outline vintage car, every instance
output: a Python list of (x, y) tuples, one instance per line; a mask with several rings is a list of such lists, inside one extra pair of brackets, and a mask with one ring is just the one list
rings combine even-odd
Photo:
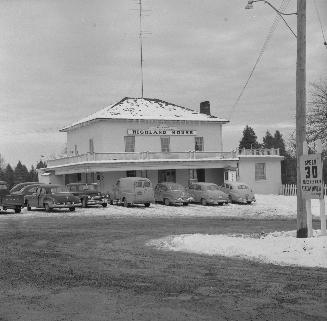
[(179, 205), (188, 205), (193, 199), (184, 186), (181, 185), (173, 182), (164, 182), (156, 184), (155, 191), (154, 190), (155, 200), (156, 202), (160, 202), (166, 205), (172, 205), (170, 204)]
[(16, 212), (14, 213), (19, 213), (21, 212), (21, 208), (24, 207), (24, 198), (19, 195), (12, 195), (8, 189), (8, 183), (4, 181), (0, 181), (0, 207), (1, 205), (4, 211), (8, 209), (12, 209)]
[(223, 191), (227, 194), (228, 194), (231, 202), (250, 204), (256, 201), (254, 193), (250, 187), (246, 184), (241, 182), (231, 181), (227, 181), (219, 188)]
[(219, 205), (226, 204), (229, 202), (228, 195), (220, 190), (217, 184), (212, 183), (200, 182), (196, 182), (198, 183), (193, 183), (189, 185), (189, 189), (188, 190), (190, 194), (194, 199), (195, 204), (196, 203), (200, 203), (203, 205)]
[(30, 211), (32, 207), (40, 208), (44, 208), (48, 212), (55, 208), (67, 208), (71, 211), (75, 211), (76, 206), (81, 206), (80, 199), (70, 193), (66, 187), (64, 186), (52, 184), (44, 184), (37, 187), (36, 192), (31, 195), (25, 196), (25, 203), (28, 211)]
[(100, 205), (104, 207), (106, 207), (108, 202), (108, 195), (103, 194), (99, 191), (99, 187), (97, 183), (70, 183), (66, 185), (68, 189), (71, 193), (79, 198), (83, 208), (85, 208), (92, 205)]
[(149, 179), (141, 177), (125, 177), (117, 180), (117, 181), (113, 188), (113, 192), (111, 196), (110, 203), (113, 204), (121, 204), (126, 207), (133, 204), (143, 204), (147, 207), (149, 207), (151, 203), (154, 203), (154, 192), (151, 181)]

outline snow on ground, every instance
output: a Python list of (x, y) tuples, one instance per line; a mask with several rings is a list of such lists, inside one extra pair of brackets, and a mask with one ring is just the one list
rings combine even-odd
[(327, 236), (320, 236), (320, 231), (314, 231), (314, 237), (305, 239), (296, 239), (296, 231), (288, 231), (286, 232), (277, 232), (259, 235), (210, 235), (196, 234), (190, 235), (170, 236), (155, 240), (149, 241), (147, 245), (156, 247), (165, 250), (189, 252), (193, 253), (209, 255), (218, 255), (230, 257), (235, 257), (257, 261), (265, 263), (271, 263), (281, 265), (294, 265), (310, 267), (318, 267), (327, 268)]
[[(8, 210), (8, 215), (0, 215), (0, 222), (9, 219), (29, 219), (33, 217), (64, 216), (64, 217), (81, 216), (87, 217), (100, 216), (106, 216), (116, 218), (133, 216), (134, 217), (143, 217), (147, 218), (154, 217), (231, 217), (249, 219), (296, 219), (296, 197), (292, 196), (272, 195), (256, 195), (257, 202), (251, 205), (231, 204), (220, 206), (204, 206), (197, 204), (191, 204), (188, 206), (166, 206), (159, 204), (151, 204), (150, 208), (145, 208), (143, 205), (126, 208), (119, 206), (112, 206), (110, 205), (106, 208), (99, 207), (87, 208), (77, 208), (75, 212), (70, 212), (66, 210), (58, 210), (48, 213), (40, 209), (29, 212), (24, 208), (20, 214), (14, 214), (12, 210)], [(312, 210), (314, 218), (319, 218), (319, 200), (312, 200)], [(1, 214), (7, 213), (2, 211)]]

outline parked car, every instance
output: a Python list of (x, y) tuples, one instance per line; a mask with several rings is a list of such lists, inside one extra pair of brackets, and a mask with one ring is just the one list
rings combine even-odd
[(118, 179), (113, 189), (113, 193), (111, 196), (110, 204), (122, 204), (126, 207), (133, 204), (143, 204), (147, 207), (149, 207), (151, 203), (154, 203), (154, 192), (151, 181), (149, 179), (140, 177), (126, 177)]
[(36, 192), (31, 195), (25, 196), (25, 203), (28, 211), (30, 211), (32, 207), (40, 208), (44, 208), (48, 212), (55, 208), (67, 208), (71, 211), (75, 211), (76, 206), (81, 206), (80, 199), (70, 193), (65, 186), (51, 184), (47, 185), (48, 184), (44, 184), (37, 187)]
[(23, 187), (35, 184), (38, 185), (42, 184), (38, 182), (22, 182), (24, 183), (20, 183), (13, 186), (10, 190), (10, 194), (12, 194), (20, 191)]
[(0, 207), (1, 205), (4, 211), (8, 209), (13, 209), (16, 213), (20, 213), (21, 209), (24, 205), (24, 199), (18, 195), (11, 195), (8, 186), (7, 182), (3, 181), (0, 181)]
[(157, 202), (161, 202), (165, 204), (166, 205), (172, 205), (170, 204), (179, 205), (188, 205), (193, 199), (183, 185), (172, 182), (164, 182), (162, 183), (158, 183), (155, 188), (154, 194), (156, 203)]
[(92, 205), (101, 205), (106, 208), (108, 201), (108, 195), (103, 194), (99, 191), (99, 187), (97, 183), (71, 183), (66, 185), (68, 189), (71, 193), (79, 198), (83, 208), (85, 208)]
[(223, 191), (228, 194), (231, 202), (250, 204), (256, 201), (254, 193), (250, 187), (246, 184), (241, 182), (231, 181), (227, 181), (219, 188)]
[(44, 185), (41, 183), (33, 183), (29, 185), (25, 185), (25, 183), (22, 188), (20, 190), (16, 191), (15, 191), (10, 195), (14, 195), (18, 198), (16, 199), (20, 199), (20, 202), (23, 203), (23, 206), (26, 206), (26, 201), (25, 196), (29, 195), (33, 195), (31, 194), (36, 193), (37, 188), (41, 185)]
[(190, 195), (194, 198), (194, 202), (196, 203), (200, 203), (203, 205), (214, 205), (227, 204), (229, 201), (228, 195), (219, 189), (218, 185), (211, 183), (202, 182), (198, 182), (189, 185), (189, 191)]

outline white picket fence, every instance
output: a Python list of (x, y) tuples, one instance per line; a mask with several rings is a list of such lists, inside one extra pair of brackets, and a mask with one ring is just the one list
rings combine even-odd
[[(287, 185), (282, 185), (280, 189), (280, 195), (291, 196), (296, 196), (297, 194), (297, 186), (294, 184), (285, 184)], [(324, 185), (324, 195), (327, 195), (327, 185)]]

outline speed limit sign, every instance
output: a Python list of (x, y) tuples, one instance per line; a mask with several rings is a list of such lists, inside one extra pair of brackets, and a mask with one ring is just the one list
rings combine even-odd
[(321, 153), (317, 154), (313, 154), (305, 155), (301, 156), (300, 161), (301, 184), (302, 196), (306, 199), (318, 199), (323, 198), (323, 187), (322, 168)]

